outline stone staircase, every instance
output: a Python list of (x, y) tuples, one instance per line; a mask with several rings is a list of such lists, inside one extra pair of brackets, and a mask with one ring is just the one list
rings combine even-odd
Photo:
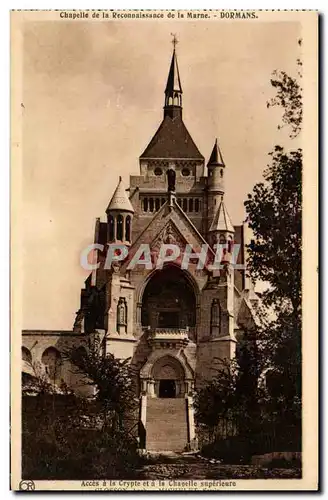
[(187, 443), (188, 439), (186, 400), (185, 398), (147, 398), (146, 427), (146, 449), (150, 451), (183, 451)]

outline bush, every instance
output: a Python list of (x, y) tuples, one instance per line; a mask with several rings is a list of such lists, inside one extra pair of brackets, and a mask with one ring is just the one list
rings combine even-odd
[(249, 463), (251, 456), (249, 443), (245, 440), (238, 436), (233, 436), (233, 437), (218, 440), (213, 443), (204, 446), (201, 451), (202, 455), (209, 458), (214, 458), (222, 460), (223, 463), (232, 464)]
[[(111, 433), (107, 430), (92, 427), (86, 428), (81, 425), (82, 417), (84, 422), (86, 417), (90, 422), (94, 422), (94, 413), (86, 406), (85, 402), (71, 399), (69, 410), (62, 401), (60, 405), (64, 411), (60, 410), (53, 399), (53, 405), (48, 404), (51, 398), (41, 398), (37, 400), (33, 398), (28, 404), (23, 403), (22, 452), (22, 477), (26, 479), (43, 480), (65, 480), (98, 479), (107, 478), (111, 479), (120, 478), (133, 479), (136, 473), (135, 469), (142, 463), (138, 453), (136, 439), (126, 431), (118, 431)], [(27, 405), (31, 406), (30, 411), (26, 411)]]
[(302, 464), (300, 458), (295, 458), (288, 460), (285, 458), (273, 458), (271, 462), (269, 463), (267, 467), (271, 469), (278, 468), (290, 469), (294, 469), (301, 468)]

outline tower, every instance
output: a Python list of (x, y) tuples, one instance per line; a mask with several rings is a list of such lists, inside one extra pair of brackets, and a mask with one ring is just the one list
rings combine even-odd
[(209, 231), (219, 204), (224, 194), (225, 190), (224, 182), (225, 172), (225, 165), (220, 148), (216, 138), (214, 146), (207, 165), (208, 171), (208, 211), (207, 215), (208, 223), (208, 231)]
[(131, 245), (132, 223), (132, 219), (134, 212), (134, 210), (125, 190), (121, 176), (120, 175), (118, 184), (106, 210), (107, 216), (108, 230), (107, 235), (108, 243), (112, 243), (115, 242), (124, 244), (128, 246)]
[[(122, 334), (131, 336), (133, 331), (132, 324), (133, 298), (131, 291), (132, 287), (125, 279), (121, 279), (120, 274), (120, 263), (113, 262), (112, 267), (109, 271), (109, 276), (106, 289), (106, 295), (107, 341), (107, 346), (106, 348), (108, 352), (116, 352), (117, 347), (114, 340), (110, 340), (111, 338)], [(134, 210), (127, 194), (120, 175), (118, 184), (106, 210), (107, 216), (107, 241), (109, 244), (114, 243), (130, 246), (132, 242), (132, 221)]]

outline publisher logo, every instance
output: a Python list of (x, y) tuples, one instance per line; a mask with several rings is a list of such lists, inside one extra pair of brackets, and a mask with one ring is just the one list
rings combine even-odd
[(35, 485), (33, 481), (31, 480), (22, 480), (19, 484), (19, 490), (22, 491), (34, 491), (35, 489)]

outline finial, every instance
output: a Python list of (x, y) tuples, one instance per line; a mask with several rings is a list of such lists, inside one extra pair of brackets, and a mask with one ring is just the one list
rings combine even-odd
[(173, 44), (174, 50), (175, 52), (176, 45), (179, 43), (177, 38), (176, 35), (177, 34), (171, 33), (171, 35), (173, 38), (171, 42)]

